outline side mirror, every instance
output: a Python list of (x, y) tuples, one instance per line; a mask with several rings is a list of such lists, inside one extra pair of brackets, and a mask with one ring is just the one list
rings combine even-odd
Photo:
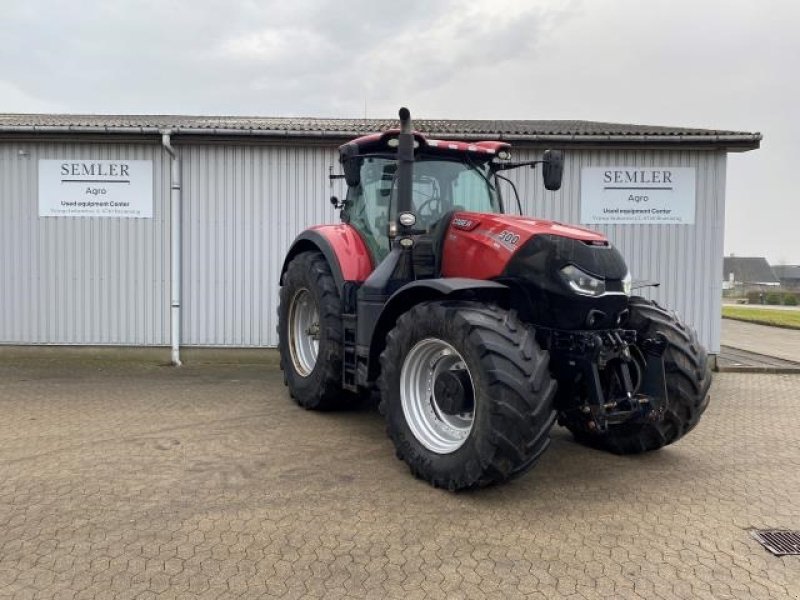
[(544, 184), (546, 189), (552, 191), (559, 190), (562, 184), (564, 161), (564, 156), (563, 151), (557, 150), (548, 150), (544, 151), (543, 160), (543, 165), (542, 169)]

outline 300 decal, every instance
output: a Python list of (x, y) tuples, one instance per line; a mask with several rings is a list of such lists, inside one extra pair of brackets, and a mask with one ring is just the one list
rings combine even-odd
[(504, 230), (498, 234), (497, 233), (497, 238), (501, 241), (507, 244), (514, 245), (518, 243), (520, 239), (519, 235), (507, 230)]

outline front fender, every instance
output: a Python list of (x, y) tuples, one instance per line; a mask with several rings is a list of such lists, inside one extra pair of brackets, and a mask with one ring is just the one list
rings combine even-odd
[(511, 289), (506, 285), (493, 281), (468, 278), (439, 278), (414, 281), (397, 290), (388, 300), (378, 318), (371, 339), (369, 357), (369, 378), (372, 382), (378, 376), (379, 364), (379, 356), (385, 346), (386, 335), (394, 326), (400, 315), (410, 309), (413, 305), (426, 301), (457, 298), (467, 300), (507, 304), (510, 299)]
[(324, 255), (329, 265), (337, 287), (340, 291), (345, 281), (363, 282), (373, 270), (371, 256), (359, 233), (349, 224), (317, 226), (306, 230), (297, 236), (288, 251), (281, 270), (280, 278), (281, 282), (288, 265), (295, 256), (302, 252), (309, 251), (318, 251)]

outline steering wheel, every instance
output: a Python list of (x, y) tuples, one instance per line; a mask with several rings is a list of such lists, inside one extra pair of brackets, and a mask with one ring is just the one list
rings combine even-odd
[[(425, 200), (417, 207), (416, 212), (420, 218), (426, 217), (431, 217), (441, 213), (441, 196), (438, 195), (434, 195)], [(430, 209), (427, 215), (424, 214), (426, 208)], [(437, 205), (433, 208), (434, 203)]]

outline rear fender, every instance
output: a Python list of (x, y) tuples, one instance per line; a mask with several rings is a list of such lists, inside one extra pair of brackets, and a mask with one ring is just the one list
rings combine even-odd
[(395, 325), (401, 314), (408, 311), (412, 306), (426, 301), (450, 299), (472, 300), (482, 302), (494, 302), (507, 307), (511, 297), (511, 291), (508, 286), (494, 281), (465, 278), (439, 278), (415, 281), (403, 286), (390, 297), (379, 316), (372, 333), (369, 355), (369, 381), (375, 381), (379, 373), (379, 357), (385, 347), (387, 334)]
[(359, 233), (349, 224), (317, 226), (304, 231), (294, 240), (287, 254), (281, 269), (280, 280), (281, 284), (288, 265), (294, 257), (303, 252), (310, 251), (317, 251), (323, 254), (329, 265), (340, 294), (345, 281), (363, 282), (373, 270), (371, 256)]

